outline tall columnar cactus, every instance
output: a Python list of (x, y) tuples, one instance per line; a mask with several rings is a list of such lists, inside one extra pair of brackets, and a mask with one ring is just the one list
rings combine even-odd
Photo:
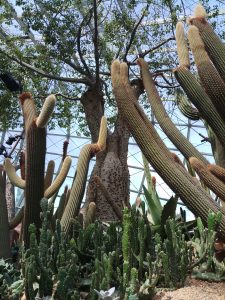
[[(205, 223), (207, 221), (209, 208), (216, 213), (220, 209), (211, 197), (193, 180), (189, 174), (185, 173), (173, 162), (171, 158), (166, 157), (164, 153), (159, 146), (151, 133), (154, 129), (150, 122), (146, 126), (146, 118), (143, 118), (143, 110), (140, 114), (140, 106), (137, 110), (137, 103), (128, 81), (128, 74), (127, 65), (124, 63), (120, 64), (118, 61), (114, 61), (111, 69), (114, 94), (115, 94), (118, 107), (124, 118), (130, 131), (147, 159), (158, 173), (176, 194), (180, 196), (183, 201), (194, 214), (198, 216), (201, 216)], [(225, 217), (224, 215), (220, 225), (222, 234), (225, 238)], [(151, 131), (148, 129), (152, 126)]]
[(207, 53), (223, 79), (225, 82), (225, 46), (221, 39), (217, 36), (210, 24), (207, 22), (206, 18), (206, 14), (205, 10), (202, 5), (198, 4), (195, 10), (194, 17), (189, 20), (190, 24), (192, 24), (198, 28), (200, 33), (200, 35), (204, 43)]
[(190, 26), (188, 33), (188, 37), (198, 71), (199, 76), (202, 84), (204, 88), (217, 110), (224, 122), (225, 120), (225, 84), (218, 72), (211, 62), (207, 53), (203, 42), (199, 34), (198, 28), (194, 26)]
[(39, 116), (37, 116), (35, 104), (30, 93), (24, 93), (20, 95), (20, 100), (23, 112), (25, 124), (26, 151), (25, 162), (25, 178), (19, 178), (14, 167), (11, 163), (9, 159), (6, 159), (5, 164), (5, 169), (9, 178), (15, 186), (19, 186), (21, 188), (25, 188), (25, 199), (23, 235), (26, 248), (29, 244), (29, 233), (28, 228), (30, 224), (34, 223), (37, 229), (37, 233), (40, 226), (40, 200), (44, 197), (50, 197), (59, 189), (66, 177), (71, 163), (71, 158), (67, 157), (62, 167), (60, 174), (56, 178), (54, 182), (50, 185), (49, 172), (48, 170), (46, 181), (44, 177), (46, 145), (46, 130), (45, 128), (55, 106), (55, 96), (51, 95), (47, 97)]
[[(225, 129), (224, 116), (220, 117), (220, 112), (217, 111), (212, 101), (205, 91), (198, 82), (194, 75), (187, 69), (185, 65), (184, 66), (180, 60), (180, 67), (176, 68), (174, 71), (175, 76), (177, 80), (185, 92), (189, 99), (194, 105), (198, 110), (200, 115), (208, 124), (216, 134), (221, 143), (225, 146)], [(204, 49), (204, 46), (198, 36), (196, 41), (194, 37), (190, 38), (192, 42), (192, 47), (194, 45), (195, 53), (198, 59), (198, 63), (203, 60), (208, 61), (208, 57)], [(178, 29), (179, 30), (182, 25), (180, 22)], [(177, 47), (179, 47), (179, 41), (177, 41)], [(200, 48), (196, 46), (196, 42)], [(215, 68), (212, 66), (211, 64), (211, 68)]]
[(74, 181), (71, 190), (69, 199), (64, 211), (61, 221), (61, 225), (66, 234), (68, 233), (71, 224), (71, 220), (77, 216), (79, 211), (85, 190), (87, 176), (90, 159), (97, 153), (104, 150), (106, 146), (107, 128), (107, 121), (105, 117), (102, 117), (98, 141), (94, 144), (90, 144), (83, 146), (80, 153), (74, 178)]
[(212, 102), (193, 74), (184, 66), (180, 66), (174, 70), (175, 77), (187, 95), (189, 99), (195, 106), (199, 111), (201, 115), (207, 122), (216, 134), (221, 143), (225, 146), (225, 125), (223, 120), (218, 113), (215, 108)]
[(2, 169), (0, 167), (0, 260), (1, 258), (8, 259), (10, 256), (10, 239), (8, 227), (8, 217), (6, 200), (5, 195), (5, 181), (2, 173)]
[(166, 111), (162, 103), (159, 95), (149, 70), (148, 64), (143, 59), (139, 58), (137, 62), (141, 69), (141, 72), (145, 89), (147, 93), (149, 101), (153, 110), (154, 114), (160, 125), (163, 130), (170, 140), (172, 141), (185, 157), (187, 160), (192, 156), (198, 157), (202, 162), (207, 163), (207, 160), (203, 156), (182, 134), (177, 128), (172, 121)]

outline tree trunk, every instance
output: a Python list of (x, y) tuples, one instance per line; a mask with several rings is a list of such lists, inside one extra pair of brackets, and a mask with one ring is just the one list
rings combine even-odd
[[(105, 221), (118, 220), (112, 208), (103, 195), (93, 179), (95, 175), (99, 176), (102, 182), (113, 200), (122, 211), (124, 205), (122, 204), (129, 205), (129, 173), (127, 163), (129, 133), (125, 124), (120, 116), (118, 116), (115, 125), (113, 134), (108, 130), (107, 145), (106, 150), (97, 154), (96, 158), (96, 162), (91, 175), (86, 194), (85, 207), (91, 202), (96, 202), (96, 218)], [(102, 93), (92, 89), (84, 93), (81, 100), (83, 105), (92, 139), (92, 142), (96, 142), (98, 138), (99, 127), (101, 118), (104, 113), (104, 102)]]

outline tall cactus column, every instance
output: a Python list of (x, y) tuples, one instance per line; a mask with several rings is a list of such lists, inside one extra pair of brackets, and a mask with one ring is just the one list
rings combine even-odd
[(47, 98), (44, 104), (40, 115), (37, 117), (35, 104), (30, 93), (24, 93), (20, 95), (21, 106), (22, 106), (25, 124), (26, 149), (25, 170), (25, 196), (23, 238), (26, 249), (29, 245), (29, 233), (28, 229), (30, 224), (34, 223), (37, 229), (39, 229), (41, 224), (40, 217), (40, 201), (44, 195), (44, 178), (45, 164), (46, 142), (46, 131), (45, 127), (54, 108), (55, 104), (55, 97), (52, 95)]
[[(202, 189), (197, 186), (197, 185), (188, 174), (184, 175), (174, 162), (170, 159), (166, 157), (146, 127), (145, 122), (135, 106), (135, 102), (131, 95), (133, 95), (131, 87), (129, 85), (127, 75), (128, 77), (127, 65), (123, 63), (121, 64), (116, 60), (112, 65), (112, 79), (114, 92), (119, 109), (123, 116), (127, 124), (129, 129), (146, 158), (152, 165), (157, 172), (177, 195), (179, 195), (183, 201), (194, 214), (201, 217), (205, 223), (207, 222), (209, 210), (210, 210), (216, 213), (220, 208), (208, 194)], [(225, 238), (225, 217), (224, 214), (220, 225), (221, 235)]]
[(0, 260), (1, 258), (8, 259), (10, 256), (10, 239), (8, 221), (8, 217), (6, 201), (5, 194), (5, 186), (4, 179), (3, 179), (1, 167), (0, 168)]
[(41, 223), (40, 220), (40, 201), (44, 195), (44, 180), (45, 162), (46, 140), (46, 132), (45, 128), (38, 128), (34, 121), (29, 128), (27, 132), (26, 141), (26, 174), (25, 178), (26, 184), (25, 193), (24, 228), (24, 238), (25, 246), (29, 245), (29, 237), (28, 228), (31, 223), (35, 224), (36, 228), (40, 228)]

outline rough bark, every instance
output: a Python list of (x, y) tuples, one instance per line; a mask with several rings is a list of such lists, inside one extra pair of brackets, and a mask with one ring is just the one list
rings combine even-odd
[(7, 181), (6, 186), (6, 199), (8, 214), (8, 220), (11, 221), (15, 215), (15, 191), (14, 186), (10, 183), (12, 182)]
[[(128, 206), (129, 202), (129, 173), (127, 163), (127, 158), (129, 133), (125, 124), (120, 116), (118, 116), (114, 128), (114, 132), (108, 132), (106, 151), (98, 153), (96, 157), (96, 162), (91, 175), (86, 194), (85, 207), (91, 202), (95, 202), (96, 206), (96, 218), (103, 221), (118, 220), (112, 208), (105, 198), (93, 179), (95, 175), (99, 176), (104, 185), (111, 196), (113, 201), (117, 204), (119, 208), (123, 209), (123, 203)], [(92, 89), (84, 93), (81, 100), (83, 105), (88, 125), (93, 142), (97, 141), (101, 117), (104, 113), (104, 102), (102, 93)]]

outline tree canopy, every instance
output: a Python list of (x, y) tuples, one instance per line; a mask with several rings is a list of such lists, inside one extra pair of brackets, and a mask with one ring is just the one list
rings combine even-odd
[[(103, 92), (105, 112), (113, 122), (117, 113), (111, 91), (110, 72), (110, 65), (113, 59), (117, 58), (128, 62), (130, 69), (131, 78), (136, 79), (139, 75), (135, 62), (137, 57), (145, 57), (154, 73), (156, 84), (161, 88), (169, 87), (166, 91), (171, 93), (177, 85), (171, 71), (178, 63), (175, 53), (174, 30), (177, 19), (184, 19), (189, 13), (188, 5), (192, 2), (185, 3), (181, 0), (114, 1), (60, 0), (49, 1), (35, 0), (30, 1), (18, 0), (14, 3), (8, 0), (1, 0), (0, 22), (1, 20), (0, 35), (1, 42), (0, 51), (0, 57), (1, 73), (9, 73), (22, 83), (24, 90), (31, 90), (39, 106), (47, 94), (53, 93), (58, 95), (57, 108), (51, 125), (53, 128), (57, 121), (60, 126), (66, 127), (76, 119), (79, 123), (81, 131), (87, 134), (83, 107), (79, 101), (84, 91), (94, 86)], [(1, 130), (18, 126), (20, 122), (20, 110), (14, 93), (9, 92), (1, 82), (0, 89), (1, 96), (0, 115), (0, 126)], [(213, 18), (218, 15), (220, 6), (219, 1), (202, 1)], [(219, 29), (222, 24), (217, 17), (215, 25), (222, 36), (224, 34)]]

